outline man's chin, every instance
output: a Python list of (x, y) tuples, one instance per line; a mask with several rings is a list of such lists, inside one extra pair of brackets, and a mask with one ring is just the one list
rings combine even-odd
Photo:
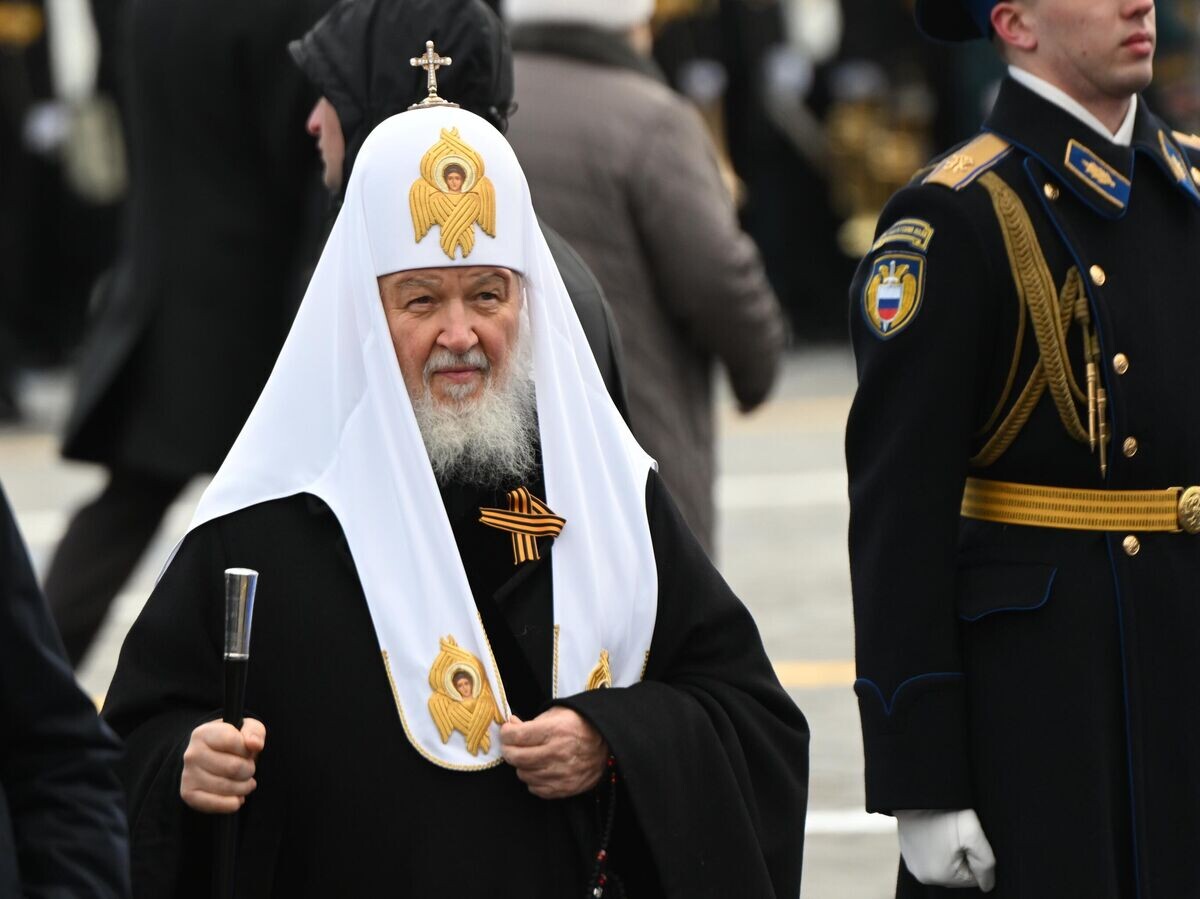
[(463, 390), (452, 388), (434, 393), (432, 397), (434, 408), (459, 412), (468, 411), (479, 404), (482, 391), (479, 385), (462, 385)]

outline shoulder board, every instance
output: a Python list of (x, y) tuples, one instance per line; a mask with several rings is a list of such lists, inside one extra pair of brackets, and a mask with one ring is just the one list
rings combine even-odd
[(969, 142), (952, 152), (934, 167), (932, 171), (923, 179), (922, 183), (939, 185), (955, 190), (961, 190), (1005, 157), (1011, 150), (1011, 144), (996, 135), (986, 131)]
[(1172, 134), (1176, 142), (1190, 150), (1195, 151), (1200, 151), (1200, 136), (1193, 134), (1177, 131), (1173, 131)]
[(909, 180), (908, 184), (911, 185), (922, 183), (925, 177), (935, 170), (939, 163), (934, 163), (925, 165), (914, 173)]

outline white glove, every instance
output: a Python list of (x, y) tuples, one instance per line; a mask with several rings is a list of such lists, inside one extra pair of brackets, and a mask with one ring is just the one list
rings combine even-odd
[(995, 881), (995, 856), (974, 810), (898, 810), (894, 812), (898, 822), (898, 834), (901, 853), (908, 870), (921, 884), (953, 888), (977, 887), (983, 892), (991, 892)]

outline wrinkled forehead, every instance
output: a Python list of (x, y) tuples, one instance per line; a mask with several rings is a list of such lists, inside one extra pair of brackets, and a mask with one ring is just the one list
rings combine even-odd
[(377, 276), (381, 290), (429, 290), (437, 292), (445, 292), (496, 289), (510, 290), (519, 295), (522, 287), (521, 274), (505, 266), (475, 266), (467, 265), (403, 270)]
[(413, 110), (387, 119), (375, 129), (364, 144), (352, 174), (347, 194), (347, 206), (357, 199), (364, 217), (375, 276), (415, 270), (469, 267), (490, 267), (526, 271), (526, 237), (533, 215), (525, 179), (509, 144), (488, 122), (459, 108)]

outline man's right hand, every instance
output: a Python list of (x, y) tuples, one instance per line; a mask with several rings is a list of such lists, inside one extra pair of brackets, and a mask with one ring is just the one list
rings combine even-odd
[(954, 888), (978, 887), (984, 893), (993, 890), (995, 878), (995, 857), (974, 809), (960, 810), (895, 810), (902, 857), (910, 873), (922, 884)]
[(265, 746), (266, 728), (259, 720), (246, 718), (240, 731), (224, 721), (210, 721), (195, 728), (183, 756), (184, 763), (179, 795), (189, 807), (204, 813), (230, 814), (240, 809), (248, 795), (256, 788), (255, 773), (257, 757)]

